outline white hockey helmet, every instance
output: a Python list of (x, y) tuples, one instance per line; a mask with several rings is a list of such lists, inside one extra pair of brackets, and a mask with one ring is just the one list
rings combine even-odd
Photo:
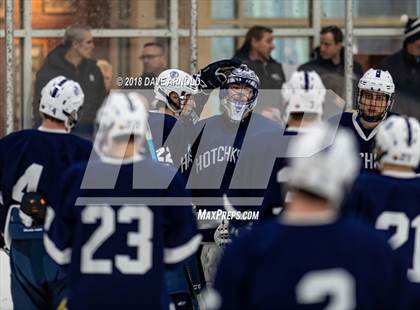
[(97, 113), (96, 120), (96, 126), (95, 149), (100, 154), (108, 154), (113, 144), (113, 140), (122, 137), (127, 137), (127, 142), (129, 137), (133, 134), (138, 152), (143, 144), (146, 135), (148, 116), (147, 107), (147, 99), (135, 92), (112, 91), (106, 98)]
[[(359, 81), (358, 86), (359, 90), (358, 94), (357, 103), (358, 112), (361, 117), (368, 121), (374, 122), (382, 120), (386, 117), (387, 112), (391, 109), (394, 101), (395, 86), (391, 74), (387, 71), (382, 71), (384, 70), (370, 68), (362, 77)], [(387, 98), (386, 108), (384, 110), (381, 114), (373, 116), (366, 115), (363, 111), (361, 106), (362, 102), (361, 102), (363, 91), (379, 92), (385, 94)]]
[[(199, 82), (193, 76), (181, 70), (177, 69), (167, 69), (159, 74), (154, 87), (155, 99), (166, 104), (169, 109), (176, 114), (180, 114), (182, 110), (187, 99), (187, 95), (194, 95), (198, 93), (199, 89), (198, 90)], [(169, 95), (173, 92), (177, 94), (180, 100), (180, 105), (172, 101)]]
[[(220, 89), (219, 96), (221, 104), (224, 108), (227, 115), (232, 122), (240, 122), (254, 109), (257, 103), (260, 82), (258, 77), (253, 70), (249, 69), (244, 63), (240, 67), (233, 69)], [(235, 95), (232, 96), (230, 89), (234, 83), (243, 86), (247, 86), (252, 89), (252, 93), (250, 97), (245, 99), (235, 97)]]
[[(289, 175), (289, 186), (309, 192), (328, 200), (336, 206), (340, 205), (345, 193), (351, 186), (360, 168), (360, 161), (357, 144), (351, 132), (346, 129), (341, 129), (334, 133), (333, 129), (327, 124), (321, 123), (316, 126), (309, 133), (299, 136), (293, 139), (288, 149), (288, 156), (290, 160), (291, 169)], [(322, 149), (327, 141), (334, 141), (331, 145), (324, 149)]]
[(418, 120), (412, 117), (405, 117), (394, 115), (392, 115), (383, 122), (379, 127), (375, 137), (377, 157), (378, 161), (381, 165), (385, 163), (407, 166), (414, 168), (418, 167), (420, 159), (420, 125)]
[(63, 76), (58, 76), (49, 81), (44, 87), (41, 92), (41, 96), (39, 110), (41, 114), (47, 115), (53, 118), (64, 122), (66, 128), (69, 132), (78, 121), (78, 114), (84, 102), (84, 94), (79, 84), (78, 83)]
[(292, 75), (288, 82), (283, 84), (281, 92), (286, 105), (285, 112), (285, 122), (289, 119), (290, 114), (297, 113), (309, 113), (318, 115), (321, 119), (323, 112), (323, 104), (326, 94), (326, 89), (319, 75), (314, 71), (295, 71)]

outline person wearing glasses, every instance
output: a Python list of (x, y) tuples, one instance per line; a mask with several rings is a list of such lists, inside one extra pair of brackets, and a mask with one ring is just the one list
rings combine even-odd
[[(165, 47), (161, 44), (157, 42), (148, 42), (143, 45), (143, 51), (139, 58), (142, 63), (143, 73), (139, 75), (135, 82), (123, 85), (122, 88), (136, 90), (134, 89), (140, 90), (140, 93), (147, 98), (148, 102), (151, 103), (154, 99), (154, 92), (155, 82), (160, 73), (167, 69), (168, 69), (167, 57), (167, 53)], [(153, 105), (150, 107), (154, 109)]]
[(142, 76), (143, 78), (147, 77), (151, 78), (156, 77), (163, 71), (167, 68), (167, 57), (165, 49), (163, 45), (159, 43), (155, 42), (149, 42), (143, 45), (143, 54), (139, 57), (142, 62), (143, 68), (143, 72)]

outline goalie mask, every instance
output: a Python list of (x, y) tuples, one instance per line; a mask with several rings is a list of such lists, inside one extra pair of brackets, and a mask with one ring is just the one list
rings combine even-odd
[(357, 107), (359, 116), (369, 122), (378, 122), (385, 119), (387, 113), (392, 107), (394, 100), (394, 96), (395, 88), (392, 77), (388, 71), (379, 70), (370, 68), (359, 81), (358, 85), (359, 91), (357, 101)]
[(109, 154), (116, 139), (121, 139), (127, 144), (130, 137), (133, 136), (137, 152), (139, 152), (144, 143), (147, 127), (148, 114), (146, 108), (146, 99), (136, 93), (132, 92), (113, 91), (105, 100), (103, 104), (97, 113), (96, 124), (95, 150), (100, 154), (108, 155)]
[(66, 128), (68, 132), (74, 127), (77, 122), (79, 117), (79, 113), (84, 101), (84, 94), (79, 84), (78, 83), (63, 76), (58, 76), (48, 82), (46, 86), (42, 89), (39, 110), (41, 114), (47, 115), (53, 118), (64, 122)]
[(318, 115), (320, 119), (323, 112), (323, 104), (326, 94), (326, 90), (319, 75), (314, 71), (298, 71), (293, 73), (289, 81), (282, 86), (282, 95), (286, 106), (285, 113), (286, 123), (291, 114), (300, 113), (304, 114), (306, 113)]
[[(351, 132), (346, 129), (340, 129), (335, 133), (333, 129), (326, 124), (321, 123), (305, 135), (299, 136), (292, 140), (288, 152), (288, 156), (291, 168), (289, 175), (289, 186), (306, 191), (328, 200), (338, 207), (342, 200), (346, 191), (349, 190), (360, 168), (360, 161), (358, 151), (357, 143)], [(328, 141), (332, 141), (332, 144), (328, 146)]]
[(239, 68), (235, 68), (228, 76), (226, 81), (221, 87), (219, 95), (221, 104), (230, 120), (234, 122), (239, 122), (246, 118), (255, 107), (257, 103), (259, 85), (260, 81), (257, 75), (245, 65), (241, 65)]
[[(198, 93), (198, 88), (199, 84), (197, 80), (191, 75), (181, 70), (175, 69), (169, 69), (162, 72), (158, 77), (154, 88), (155, 98), (158, 102), (163, 102), (166, 106), (170, 110), (177, 115), (179, 115), (190, 96), (192, 96)], [(177, 100), (173, 100), (171, 97), (172, 92), (176, 94)]]
[(412, 117), (405, 117), (393, 115), (385, 120), (380, 126), (375, 137), (376, 146), (375, 150), (380, 167), (385, 163), (406, 166), (413, 168), (417, 168), (420, 160), (420, 126), (419, 121)]

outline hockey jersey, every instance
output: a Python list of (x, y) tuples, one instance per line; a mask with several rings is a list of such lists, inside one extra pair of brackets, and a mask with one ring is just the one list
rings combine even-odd
[[(157, 160), (165, 164), (172, 165), (177, 168), (180, 166), (180, 162), (187, 149), (188, 139), (186, 135), (187, 130), (185, 125), (182, 121), (178, 120), (173, 116), (158, 112), (151, 111), (148, 119), (153, 141), (153, 145), (156, 153)], [(150, 148), (145, 152), (150, 155)]]
[[(174, 170), (148, 158), (137, 157), (127, 161), (106, 158), (94, 163), (76, 165), (69, 169), (64, 176), (60, 204), (56, 211), (49, 209), (46, 222), (47, 233), (43, 240), (47, 251), (54, 260), (65, 267), (69, 273), (69, 295), (68, 306), (72, 309), (167, 309), (169, 305), (167, 293), (163, 277), (165, 264), (170, 266), (183, 262), (197, 250), (202, 237), (197, 234), (195, 221), (188, 195), (181, 186), (180, 175), (173, 176)], [(112, 188), (100, 187), (101, 180), (106, 178), (116, 178)], [(153, 184), (159, 184), (174, 179), (166, 189), (153, 188)], [(98, 187), (93, 183), (86, 183), (86, 179), (98, 180)]]
[(393, 173), (388, 175), (362, 174), (356, 181), (348, 204), (349, 212), (355, 214), (366, 221), (377, 230), (385, 235), (389, 243), (396, 253), (401, 257), (413, 294), (411, 297), (420, 300), (420, 256), (420, 240), (418, 240), (420, 233), (420, 177), (408, 176)]
[(368, 227), (352, 220), (344, 219), (309, 225), (289, 224), (281, 220), (272, 220), (255, 227), (253, 231), (240, 237), (228, 247), (220, 263), (215, 282), (215, 288), (221, 297), (222, 309), (324, 309), (328, 308), (345, 309), (397, 309), (402, 295), (403, 272), (391, 249), (384, 240)]
[(3, 232), (4, 227), (9, 208), (12, 204), (19, 204), (25, 192), (34, 191), (42, 193), (50, 204), (56, 204), (58, 197), (58, 193), (61, 186), (59, 182), (63, 172), (72, 164), (81, 161), (87, 160), (90, 156), (92, 147), (90, 142), (74, 135), (59, 131), (44, 130), (24, 130), (12, 133), (0, 140), (0, 187), (3, 197), (4, 207), (0, 209), (0, 230)]
[[(340, 126), (350, 129), (353, 133), (358, 142), (361, 160), (361, 171), (375, 171), (377, 167), (376, 157), (373, 152), (375, 144), (375, 136), (379, 125), (372, 129), (365, 129), (360, 122), (360, 118), (356, 112), (344, 112), (340, 120)], [(390, 112), (388, 112), (386, 117), (397, 114)]]
[[(255, 178), (248, 177), (248, 171), (255, 171), (263, 161), (271, 161), (271, 171), (275, 158), (266, 158), (263, 151), (273, 143), (275, 137), (283, 133), (282, 128), (274, 122), (265, 118), (258, 114), (254, 113), (239, 123), (233, 123), (224, 115), (217, 115), (201, 121), (196, 125), (197, 131), (195, 135), (199, 137), (193, 146), (192, 154), (186, 166), (181, 165), (181, 169), (185, 170), (190, 169), (188, 184), (193, 190), (193, 196), (197, 205), (206, 205), (202, 198), (211, 197), (221, 197), (230, 189), (234, 188), (236, 194), (255, 188)], [(266, 175), (264, 187), (260, 185), (259, 189), (264, 189), (268, 182), (269, 171)], [(254, 153), (255, 148), (262, 151), (258, 154)], [(221, 204), (214, 203), (214, 207), (219, 208)], [(249, 165), (255, 165), (254, 169)]]
[[(287, 196), (286, 188), (288, 165), (288, 159), (285, 155), (285, 157), (277, 157), (272, 172), (270, 176), (269, 183), (267, 189), (264, 193), (263, 210), (264, 214), (268, 216), (272, 216), (281, 211), (285, 204)], [(306, 131), (301, 131), (300, 133), (298, 129), (290, 128), (286, 128), (284, 135), (290, 138), (289, 140), (284, 140), (282, 147), (287, 150), (289, 144), (291, 139), (300, 134), (305, 134)]]

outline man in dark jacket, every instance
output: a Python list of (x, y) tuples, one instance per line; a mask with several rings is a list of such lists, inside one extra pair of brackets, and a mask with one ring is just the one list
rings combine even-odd
[[(278, 122), (280, 113), (282, 108), (279, 100), (281, 87), (286, 80), (282, 65), (271, 57), (271, 52), (275, 47), (273, 43), (273, 29), (262, 26), (253, 26), (247, 32), (244, 43), (234, 56), (234, 58), (238, 59), (245, 64), (256, 73), (260, 80), (260, 102), (256, 111), (266, 117)], [(279, 91), (278, 95), (275, 90)]]
[[(341, 80), (344, 75), (344, 49), (342, 44), (343, 40), (343, 34), (340, 28), (336, 26), (326, 26), (321, 29), (320, 34), (320, 46), (314, 50), (313, 59), (297, 68), (300, 71), (316, 71), (321, 77), (325, 85), (327, 85), (326, 80), (334, 76)], [(353, 64), (353, 80), (356, 87), (357, 81), (363, 76), (363, 70), (360, 64), (354, 61)], [(340, 89), (332, 89), (336, 93), (340, 95)]]
[(396, 103), (394, 110), (395, 111), (401, 114), (406, 114), (420, 119), (420, 34), (420, 19), (408, 19), (406, 24), (403, 47), (400, 51), (384, 59), (381, 68), (390, 72), (393, 77), (396, 89)]
[(156, 82), (156, 80), (160, 73), (168, 68), (168, 59), (166, 47), (158, 42), (151, 41), (144, 44), (142, 55), (138, 57), (141, 60), (143, 68), (143, 73), (134, 79), (125, 80), (121, 88), (123, 89), (138, 90), (140, 94), (146, 97), (149, 103), (149, 107), (153, 110), (157, 108), (154, 101), (155, 97), (154, 89)]
[(92, 35), (89, 28), (76, 24), (67, 27), (64, 37), (64, 44), (57, 47), (50, 52), (36, 76), (33, 106), (35, 125), (39, 125), (41, 121), (41, 117), (37, 111), (39, 111), (39, 105), (42, 89), (50, 79), (56, 76), (64, 76), (79, 83), (85, 95), (85, 101), (83, 110), (78, 125), (79, 129), (74, 133), (88, 137), (92, 135), (93, 123), (97, 110), (105, 97), (106, 92), (103, 77), (100, 70), (95, 61), (91, 59), (92, 53), (94, 47)]

